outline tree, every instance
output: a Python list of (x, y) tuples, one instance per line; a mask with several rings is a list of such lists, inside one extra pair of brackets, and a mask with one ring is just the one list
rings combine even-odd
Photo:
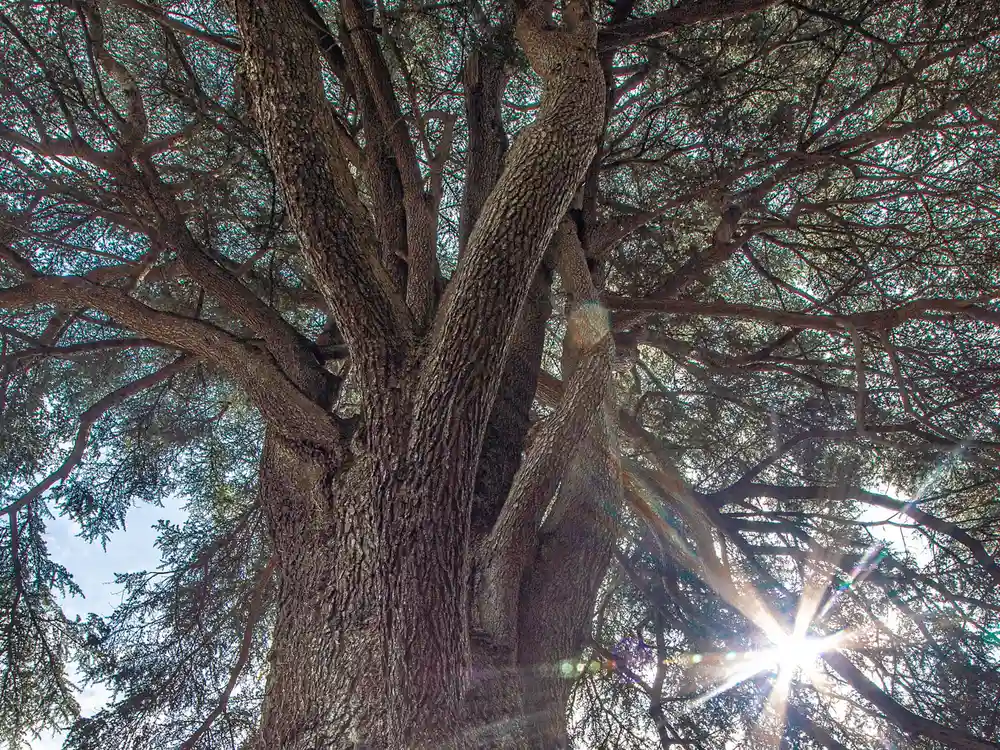
[[(3, 2), (0, 243), (2, 502), (0, 731), (12, 747), (38, 728), (73, 723), (69, 747), (215, 748), (608, 747), (867, 747), (998, 748), (1000, 567), (997, 562), (998, 227), (1000, 24), (987, 5), (952, 0), (545, 2), (232, 0), (229, 5), (103, 0)], [(121, 577), (126, 596), (112, 617), (70, 621), (58, 597), (79, 592), (45, 547), (45, 520), (61, 513), (97, 542), (123, 527), (129, 506), (173, 493), (187, 498), (189, 521), (160, 527), (161, 570)], [(95, 717), (78, 719), (68, 665), (114, 688), (116, 701)]]

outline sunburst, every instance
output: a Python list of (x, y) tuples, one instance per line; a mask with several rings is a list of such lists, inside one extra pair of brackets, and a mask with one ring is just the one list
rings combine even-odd
[(730, 652), (712, 657), (705, 655), (693, 655), (687, 660), (694, 665), (716, 666), (717, 684), (688, 702), (689, 708), (701, 705), (747, 681), (766, 674), (771, 676), (766, 702), (754, 735), (754, 748), (778, 748), (784, 730), (789, 696), (794, 682), (809, 682), (822, 692), (829, 690), (828, 681), (820, 667), (823, 655), (831, 651), (849, 649), (857, 641), (853, 631), (838, 630), (831, 633), (825, 622), (837, 600), (845, 591), (861, 581), (880, 559), (881, 546), (869, 550), (847, 581), (831, 588), (825, 580), (804, 588), (791, 630), (782, 627), (772, 609), (766, 606), (755, 596), (757, 606), (740, 608), (767, 640), (761, 648), (743, 653)]

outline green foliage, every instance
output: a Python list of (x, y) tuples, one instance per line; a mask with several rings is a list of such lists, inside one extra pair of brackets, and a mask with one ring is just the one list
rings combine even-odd
[[(634, 362), (617, 376), (619, 405), (647, 442), (626, 444), (625, 458), (647, 471), (672, 461), (708, 508), (737, 583), (790, 615), (813, 593), (830, 605), (816, 631), (858, 630), (866, 639), (851, 653), (895, 701), (921, 715), (996, 739), (1000, 590), (962, 538), (876, 504), (858, 490), (885, 491), (970, 534), (997, 557), (1000, 358), (998, 234), (1000, 29), (988, 2), (821, 1), (778, 5), (745, 18), (679, 26), (667, 36), (618, 50), (609, 62), (615, 93), (598, 167), (592, 175), (588, 243), (633, 223), (614, 243), (595, 251), (615, 322), (630, 319), (629, 300), (664, 305), (620, 328), (643, 333)], [(246, 395), (203, 361), (179, 370), (97, 413), (71, 471), (29, 497), (72, 453), (83, 415), (103, 399), (175, 362), (177, 350), (136, 336), (106, 314), (68, 305), (0, 312), (0, 740), (15, 749), (36, 731), (72, 726), (67, 747), (175, 748), (198, 732), (202, 748), (236, 748), (253, 731), (262, 694), (274, 597), (266, 524), (255, 494), (264, 427)], [(117, 152), (129, 100), (99, 60), (87, 4), (1, 1), (0, 6), (0, 288), (7, 290), (38, 276), (81, 277), (159, 310), (224, 329), (251, 347), (259, 335), (221, 298), (199, 288), (163, 232), (146, 183), (114, 178), (102, 160)], [(197, 36), (114, 2), (100, 3), (105, 51), (130, 73), (142, 95), (149, 130), (130, 166), (158, 178), (199, 247), (310, 342), (347, 381), (336, 410), (353, 412), (351, 370), (327, 334), (328, 311), (306, 269), (246, 102), (232, 19), (222, 3), (157, 5)], [(661, 491), (653, 497), (658, 525), (633, 508), (595, 611), (592, 656), (617, 665), (578, 679), (573, 714), (580, 746), (620, 750), (673, 741), (714, 749), (754, 736), (774, 680), (766, 670), (710, 698), (720, 679), (711, 657), (766, 649), (748, 618), (685, 568), (668, 540), (691, 541), (676, 497)], [(513, 40), (506, 5), (376, 3), (383, 49), (425, 177), (451, 117), (454, 139), (443, 163), (438, 250), (445, 277), (455, 266), (470, 133), (462, 96), (462, 68), (472, 50), (496, 57), (509, 77), (501, 113), (510, 139), (533, 119), (541, 87)], [(45, 547), (45, 522), (57, 514), (74, 522), (84, 540), (103, 543), (125, 528), (131, 506), (183, 497), (188, 520), (159, 526), (160, 569), (119, 576), (123, 604), (111, 614), (71, 623), (60, 600), (81, 593)], [(816, 748), (815, 723), (848, 748), (870, 748), (873, 735), (909, 748), (915, 742), (822, 666), (827, 683), (798, 680), (790, 687), (789, 747)], [(330, 72), (328, 94), (346, 134), (360, 149), (371, 145), (356, 100)], [(94, 717), (81, 718), (67, 674), (70, 665), (113, 691), (113, 702)], [(930, 310), (896, 321), (850, 326), (925, 299), (958, 300), (979, 310)], [(543, 367), (556, 374), (565, 320), (555, 304)], [(674, 5), (654, 0), (634, 4), (637, 18)], [(316, 3), (332, 29), (340, 19), (334, 3)], [(778, 316), (790, 312), (813, 316), (793, 325)], [(361, 169), (358, 182), (369, 203), (372, 191)], [(601, 3), (598, 16), (608, 22), (616, 8)], [(755, 306), (723, 315), (721, 304)]]

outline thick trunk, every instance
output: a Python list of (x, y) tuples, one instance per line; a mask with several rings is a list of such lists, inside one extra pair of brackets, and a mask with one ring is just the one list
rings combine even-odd
[(307, 455), (269, 434), (261, 464), (260, 486), (280, 578), (278, 609), (273, 634), (267, 687), (262, 719), (255, 749), (312, 750), (316, 748), (354, 747), (361, 736), (387, 736), (386, 683), (381, 673), (384, 661), (379, 658), (381, 594), (378, 570), (378, 552), (371, 529), (375, 526), (375, 508), (349, 499), (344, 487), (330, 481), (337, 468), (323, 455)]
[[(456, 746), (468, 643), (461, 564), (454, 561), (456, 518), (428, 519), (424, 511), (434, 500), (450, 502), (456, 509), (471, 492), (471, 481), (444, 483), (448, 491), (429, 485), (434, 472), (420, 471), (421, 457), (397, 445), (384, 460), (361, 455), (349, 467), (338, 466), (328, 457), (269, 435), (262, 464), (261, 486), (280, 577), (280, 591), (263, 716), (256, 748), (302, 749), (351, 747), (404, 748)], [(440, 465), (431, 458), (426, 466)]]
[[(596, 151), (603, 124), (604, 81), (596, 52), (596, 27), (584, 5), (571, 1), (562, 26), (552, 25), (546, 3), (520, 8), (515, 33), (544, 87), (541, 110), (501, 161), (503, 133), (494, 133), (476, 161), (491, 179), (466, 207), (462, 257), (429, 329), (428, 257), (433, 248), (419, 209), (420, 180), (381, 53), (360, 4), (344, 0), (345, 58), (357, 90), (366, 85), (385, 135), (400, 174), (407, 241), (407, 277), (404, 291), (386, 260), (400, 216), (386, 209), (373, 226), (362, 202), (324, 95), (315, 30), (295, 0), (234, 0), (254, 112), (309, 270), (350, 350), (352, 377), (362, 395), (363, 432), (336, 455), (306, 434), (269, 439), (262, 480), (281, 584), (264, 715), (256, 749), (367, 747), (375, 749), (524, 746), (518, 735), (505, 731), (533, 712), (515, 678), (519, 583), (532, 556), (538, 520), (569, 458), (563, 448), (572, 429), (587, 430), (607, 385), (607, 335), (582, 347), (588, 363), (567, 389), (567, 403), (515, 478), (547, 315), (545, 278), (532, 289), (542, 258)], [(490, 548), (497, 564), (481, 559), (508, 611), (479, 619), (503, 626), (484, 634), (469, 632), (473, 551)], [(483, 96), (495, 106), (503, 81), (490, 74)], [(516, 402), (510, 415), (493, 409), (498, 392)], [(481, 463), (483, 440), (492, 440)], [(512, 498), (499, 502), (510, 483)]]
[[(558, 660), (578, 655), (587, 631), (593, 592), (600, 577), (580, 581), (580, 554), (607, 553), (584, 546), (572, 553), (562, 548), (583, 543), (571, 525), (564, 525), (538, 550), (543, 563), (525, 591), (525, 606), (550, 625), (535, 628), (530, 617), (523, 620), (525, 652), (518, 657), (508, 649), (496, 650), (489, 642), (470, 636), (471, 668), (444, 671), (453, 684), (441, 687), (442, 672), (426, 666), (433, 661), (457, 664), (439, 651), (442, 635), (455, 614), (430, 609), (420, 601), (395, 602), (390, 573), (394, 567), (385, 509), (410, 493), (405, 481), (359, 464), (339, 474), (323, 455), (304, 453), (269, 435), (261, 470), (261, 486), (280, 577), (279, 597), (263, 715), (253, 750), (310, 750), (365, 747), (371, 750), (414, 748), (514, 748), (551, 746), (546, 739), (564, 735), (565, 685), (551, 682)], [(559, 622), (561, 579), (568, 574), (577, 584), (566, 603), (577, 623)], [(400, 656), (399, 632), (411, 633), (405, 662)], [(382, 486), (381, 499), (353, 488)], [(538, 597), (551, 599), (543, 607)]]
[(357, 747), (361, 739), (370, 739), (369, 747), (389, 747), (388, 709), (390, 692), (381, 672), (380, 641), (376, 611), (367, 618), (361, 606), (353, 617), (343, 617), (334, 603), (342, 597), (342, 583), (332, 579), (332, 572), (341, 564), (344, 551), (337, 540), (305, 537), (297, 560), (281, 572), (279, 608), (274, 630), (264, 711), (255, 750), (310, 750)]

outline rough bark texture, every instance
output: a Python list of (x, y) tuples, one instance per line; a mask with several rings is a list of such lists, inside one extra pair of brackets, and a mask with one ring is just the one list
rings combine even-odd
[[(617, 536), (622, 503), (616, 412), (611, 386), (611, 357), (615, 349), (609, 335), (606, 342), (608, 358), (600, 361), (600, 370), (593, 376), (603, 382), (588, 428), (582, 431), (583, 439), (573, 445), (560, 488), (541, 523), (534, 553), (526, 565), (519, 592), (518, 660), (522, 673), (523, 701), (537, 713), (529, 737), (531, 746), (539, 749), (567, 747), (566, 706), (572, 682), (567, 680), (558, 665), (579, 655), (589, 634), (593, 605)], [(583, 358), (587, 349), (587, 331), (596, 316), (606, 330), (607, 314), (597, 302), (598, 293), (592, 277), (600, 268), (588, 260), (574, 227), (564, 223), (558, 243), (559, 270), (568, 299), (569, 330), (564, 340), (563, 375), (571, 383), (590, 362)]]
[(536, 276), (522, 311), (518, 327), (513, 339), (499, 392), (487, 427), (477, 475), (471, 522), (472, 540), (478, 540), (491, 529), (506, 499), (521, 459), (530, 423), (530, 410), (534, 400), (545, 337), (546, 324), (552, 308), (549, 299), (550, 273), (542, 268)]
[[(830, 487), (772, 485), (813, 461), (788, 452), (818, 439), (957, 455), (998, 446), (954, 410), (989, 361), (944, 382), (958, 399), (929, 413), (902, 382), (946, 339), (932, 332), (945, 318), (997, 325), (996, 292), (985, 289), (979, 247), (972, 273), (933, 262), (960, 298), (907, 298), (872, 310), (870, 300), (925, 287), (931, 227), (896, 232), (920, 196), (927, 212), (944, 209), (945, 247), (955, 238), (978, 246), (990, 172), (968, 170), (957, 151), (914, 167), (909, 183), (866, 163), (873, 147), (935, 132), (931, 154), (960, 132), (997, 123), (972, 85), (928, 110), (942, 92), (941, 69), (979, 77), (955, 4), (867, 77), (851, 34), (885, 48), (866, 15), (813, 29), (806, 17), (838, 19), (834, 12), (775, 0), (616, 1), (600, 31), (587, 0), (469, 4), (473, 16), (442, 68), (428, 54), (451, 2), (420, 7), (416, 35), (398, 33), (414, 9), (370, 0), (229, 0), (238, 38), (199, 30), (164, 7), (131, 0), (32, 4), (38, 50), (1, 14), (0, 32), (31, 65), (0, 82), (20, 102), (0, 124), (6, 186), (0, 211), (0, 312), (26, 311), (0, 331), (3, 377), (48, 358), (157, 347), (166, 364), (121, 385), (82, 413), (69, 456), (0, 513), (7, 517), (16, 603), (23, 600), (23, 533), (50, 499), (76, 519), (73, 494), (62, 486), (103, 432), (123, 434), (137, 444), (148, 429), (158, 446), (140, 470), (142, 492), (163, 455), (195, 454), (233, 403), (246, 399), (259, 411), (265, 433), (253, 527), (260, 576), (223, 575), (252, 593), (234, 608), (228, 598), (210, 606), (240, 618), (242, 641), (222, 694), (181, 747), (215, 746), (239, 689), (258, 667), (263, 625), (273, 616), (263, 718), (247, 750), (537, 748), (568, 746), (566, 665), (582, 657), (612, 552), (641, 603), (615, 606), (614, 629), (597, 617), (599, 636), (617, 639), (653, 616), (657, 653), (788, 632), (787, 614), (745, 581), (785, 587), (761, 560), (825, 553), (808, 513), (752, 504), (829, 499)], [(866, 667), (845, 653), (825, 653), (826, 663), (852, 690), (904, 732), (955, 748), (997, 747), (919, 714), (929, 703), (903, 681), (876, 685)], [(993, 544), (958, 516), (838, 484), (839, 497), (906, 515), (955, 561), (970, 563), (1000, 584)], [(105, 6), (139, 13), (170, 31), (170, 53), (143, 72), (131, 56), (143, 41), (106, 39)], [(234, 96), (209, 70), (218, 101), (210, 102), (174, 33), (241, 56)], [(817, 83), (810, 111), (785, 105), (761, 119), (786, 71), (819, 70), (830, 55), (829, 81)], [(23, 465), (46, 462), (52, 422), (78, 401), (61, 383), (26, 438)], [(664, 386), (655, 369), (635, 366), (631, 385), (614, 361), (640, 343), (662, 350), (682, 374)], [(698, 744), (668, 730), (664, 671), (642, 688), (663, 746)], [(161, 692), (184, 705), (170, 721), (185, 734), (207, 691), (187, 689), (191, 681), (215, 681), (214, 668)], [(565, 298), (560, 382), (542, 367), (553, 301)], [(98, 424), (115, 406), (163, 385), (163, 404), (123, 417), (142, 430)], [(712, 494), (693, 493), (670, 451), (704, 453)], [(527, 61), (541, 83), (538, 103), (504, 99), (508, 80)], [(702, 621), (704, 633), (690, 625), (695, 601), (732, 607), (746, 628)], [(777, 442), (748, 466), (727, 450), (732, 432)], [(208, 153), (222, 135), (256, 166), (246, 172)], [(850, 586), (889, 574), (873, 568), (856, 576), (853, 553), (835, 556)], [(834, 748), (832, 735), (794, 707), (789, 715), (805, 734)], [(783, 394), (786, 374), (824, 398), (805, 398), (796, 385), (779, 411), (760, 394)], [(671, 50), (660, 38), (683, 25), (712, 22), (719, 28), (687, 36)], [(743, 276), (773, 285), (769, 303), (748, 305)], [(732, 390), (754, 372), (768, 373), (765, 388), (749, 399)], [(648, 531), (619, 539), (624, 502)], [(739, 532), (786, 535), (797, 546), (754, 545)], [(457, 251), (457, 269), (447, 282), (438, 269), (438, 250)], [(776, 23), (731, 28), (726, 18), (756, 12)], [(873, 88), (853, 103), (844, 79), (871, 77)], [(682, 565), (704, 582), (681, 595), (674, 573)], [(843, 429), (840, 396), (853, 397), (855, 429)], [(100, 661), (114, 662), (146, 637), (113, 645)], [(959, 329), (988, 352), (995, 341), (973, 327)], [(917, 152), (886, 146), (895, 170)], [(947, 43), (921, 36), (933, 27), (959, 33)], [(826, 410), (835, 430), (812, 429), (812, 415)], [(730, 69), (721, 48), (752, 56)], [(732, 115), (732, 91), (755, 104)], [(733, 576), (731, 546), (751, 577)], [(209, 668), (225, 650), (208, 637)], [(834, 353), (840, 339), (852, 348), (847, 365)], [(871, 247), (892, 261), (865, 266)], [(198, 368), (201, 386), (173, 379)], [(184, 670), (120, 668), (144, 676)], [(460, 205), (450, 206), (454, 184), (464, 178)], [(646, 331), (653, 314), (679, 316)], [(887, 405), (898, 391), (905, 422)], [(661, 588), (678, 606), (665, 615)]]
[(371, 536), (373, 516), (355, 503), (337, 502), (330, 485), (331, 472), (324, 457), (304, 455), (270, 435), (266, 441), (261, 472), (261, 492), (268, 518), (280, 575), (277, 623), (274, 630), (267, 687), (267, 700), (255, 748), (312, 749), (322, 747), (350, 747), (360, 735), (385, 734), (384, 716), (363, 711), (363, 705), (384, 700), (384, 677), (378, 653), (378, 623), (381, 601)]
[[(481, 92), (471, 97), (470, 108), (482, 112), (484, 137), (471, 154), (490, 191), (467, 201), (468, 242), (425, 342), (416, 341), (430, 313), (426, 225), (419, 204), (426, 197), (414, 177), (413, 146), (401, 124), (369, 17), (355, 2), (344, 4), (346, 64), (361, 81), (364, 117), (380, 121), (396, 170), (378, 146), (371, 156), (386, 167), (374, 175), (374, 188), (388, 196), (401, 186), (408, 242), (405, 290), (387, 257), (385, 243), (401, 248), (392, 230), (401, 218), (380, 213), (376, 231), (369, 225), (327, 109), (323, 108), (318, 54), (308, 16), (293, 0), (271, 2), (235, 1), (255, 113), (306, 258), (349, 348), (363, 388), (363, 425), (345, 462), (292, 436), (270, 436), (262, 476), (280, 574), (280, 599), (265, 709), (257, 747), (307, 748), (363, 746), (373, 748), (479, 746), (490, 743), (485, 713), (514, 720), (522, 711), (517, 683), (509, 681), (508, 700), (489, 693), (490, 709), (469, 723), (475, 692), (468, 602), (473, 542), (488, 535), (503, 506), (514, 511), (526, 542), (496, 551), (502, 579), (513, 583), (507, 632), (477, 636), (480, 654), (505, 646), (490, 668), (515, 668), (516, 593), (544, 504), (502, 503), (508, 489), (524, 497), (542, 497), (568, 458), (548, 444), (519, 482), (515, 475), (527, 427), (548, 311), (549, 272), (539, 272), (539, 264), (597, 149), (603, 123), (604, 82), (596, 50), (596, 28), (583, 8), (566, 27), (551, 27), (542, 8), (523, 8), (517, 26), (518, 39), (545, 85), (541, 110), (504, 158), (505, 141), (493, 115), (503, 84), (496, 71), (486, 71)], [(583, 426), (591, 421), (606, 384), (579, 409), (572, 408), (592, 378), (568, 389), (565, 422)], [(602, 337), (599, 360), (586, 371), (607, 372), (609, 336)], [(493, 409), (503, 379), (502, 408)], [(479, 461), (485, 436), (491, 447)]]

